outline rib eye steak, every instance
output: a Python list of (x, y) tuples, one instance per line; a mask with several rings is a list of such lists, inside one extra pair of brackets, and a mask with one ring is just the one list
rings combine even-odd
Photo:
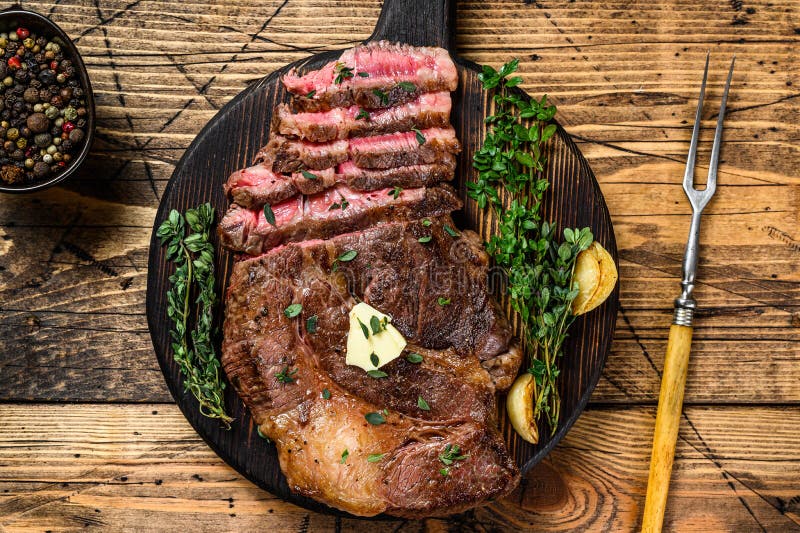
[[(442, 182), (453, 180), (460, 144), (449, 122), (450, 94), (457, 86), (457, 71), (446, 50), (380, 42), (355, 47), (319, 70), (301, 75), (291, 70), (282, 81), (294, 98), (274, 110), (269, 141), (257, 154), (253, 166), (232, 173), (224, 189), (233, 202), (218, 228), (221, 244), (237, 252), (227, 292), (222, 357), (225, 373), (264, 434), (275, 442), (282, 469), (292, 490), (356, 515), (371, 516), (382, 513), (413, 518), (444, 515), (468, 509), (509, 493), (519, 482), (519, 472), (498, 430), (496, 395), (512, 386), (523, 356), (505, 317), (487, 290), (488, 257), (476, 233), (456, 229), (449, 215), (463, 205), (454, 188)], [(366, 304), (389, 317), (401, 342), (380, 367), (377, 354), (357, 343), (370, 338), (363, 322), (360, 331), (350, 315)], [(354, 364), (360, 356), (381, 370), (368, 371)], [(380, 327), (379, 317), (371, 316), (372, 334)]]
[[(497, 429), (495, 392), (507, 388), (516, 375), (522, 357), (519, 349), (512, 341), (509, 324), (489, 296), (486, 285), (488, 258), (477, 235), (466, 230), (453, 238), (444, 226), (454, 227), (450, 216), (439, 216), (428, 225), (421, 220), (388, 223), (357, 232), (282, 246), (264, 255), (235, 263), (228, 290), (222, 360), (226, 373), (264, 433), (276, 443), (282, 468), (292, 489), (350, 513), (369, 516), (383, 512), (410, 517), (450, 514), (507, 493), (517, 485), (519, 473)], [(382, 368), (388, 377), (376, 379), (344, 362), (350, 307), (361, 300), (393, 316), (392, 322), (408, 341), (405, 354)], [(447, 466), (440, 457), (455, 445), (463, 458)], [(302, 304), (302, 314), (290, 319), (282, 311), (292, 304)], [(353, 261), (337, 264), (336, 259), (346, 252), (357, 252)], [(423, 362), (415, 364), (406, 359), (408, 352), (421, 354)], [(420, 409), (419, 398), (424, 398), (430, 410)], [(316, 317), (313, 330), (307, 326), (310, 317)], [(427, 243), (418, 242), (422, 236), (432, 236)]]

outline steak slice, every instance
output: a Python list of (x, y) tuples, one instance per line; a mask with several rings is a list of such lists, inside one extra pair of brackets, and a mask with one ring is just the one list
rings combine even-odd
[[(449, 216), (433, 217), (429, 227), (418, 221), (392, 222), (332, 238), (288, 244), (261, 256), (234, 263), (227, 294), (222, 361), (226, 374), (265, 435), (275, 442), (283, 471), (292, 490), (356, 515), (372, 516), (382, 512), (407, 517), (435, 516), (458, 512), (507, 494), (516, 487), (520, 475), (497, 428), (495, 394), (498, 382), (513, 380), (522, 359), (512, 340), (508, 322), (487, 293), (488, 258), (477, 235), (466, 230), (454, 239), (444, 228), (454, 226)], [(388, 377), (375, 380), (360, 369), (344, 364), (349, 321), (348, 312), (357, 301), (363, 301), (394, 317), (392, 322), (409, 342), (404, 355), (382, 368)], [(447, 476), (439, 472), (445, 466), (439, 458), (448, 444), (459, 446), (466, 458), (450, 464)], [(515, 359), (502, 376), (493, 376), (485, 368), (501, 358)], [(302, 304), (301, 316), (288, 319), (283, 311), (292, 303)], [(364, 420), (367, 413), (382, 413), (386, 423), (375, 425)], [(424, 361), (414, 365), (405, 359), (409, 352), (421, 353)], [(432, 307), (426, 302), (441, 296), (451, 303)], [(336, 262), (344, 252), (357, 252), (351, 262)], [(276, 373), (292, 373), (292, 382), (277, 381)], [(307, 331), (307, 319), (317, 316), (314, 332)], [(416, 402), (423, 396), (431, 410), (423, 411)], [(367, 461), (369, 455), (380, 455), (379, 460)], [(419, 243), (421, 236), (431, 236), (430, 241)]]
[(224, 186), (225, 192), (233, 202), (242, 207), (259, 207), (265, 204), (275, 204), (299, 194), (313, 194), (331, 187), (340, 181), (332, 168), (313, 172), (314, 178), (310, 178), (301, 173), (295, 173), (291, 175), (281, 174), (276, 174), (263, 165), (259, 164), (239, 170), (231, 174)]
[(350, 160), (339, 165), (335, 169), (315, 170), (309, 173), (275, 174), (262, 164), (233, 172), (224, 187), (226, 193), (233, 202), (243, 207), (260, 207), (266, 203), (274, 204), (298, 194), (315, 194), (331, 187), (338, 183), (343, 183), (353, 190), (368, 191), (397, 186), (404, 188), (412, 188), (435, 185), (440, 182), (453, 180), (455, 170), (455, 158), (451, 153), (441, 153), (441, 161), (431, 164), (406, 166), (389, 169), (361, 169)]
[(304, 169), (318, 170), (330, 168), (349, 159), (349, 144), (347, 140), (340, 140), (327, 143), (315, 143), (299, 140), (294, 140), (278, 134), (272, 134), (268, 143), (257, 153), (255, 162), (260, 163), (275, 172), (286, 173), (299, 172)]
[[(276, 204), (271, 208), (275, 218), (275, 226), (267, 221), (263, 210), (248, 209), (233, 204), (220, 222), (218, 229), (221, 243), (229, 249), (251, 255), (258, 255), (282, 243), (317, 238), (327, 238), (343, 233), (394, 220), (410, 220), (447, 214), (462, 207), (462, 201), (450, 186), (425, 187), (403, 190), (396, 199), (392, 190), (385, 189), (364, 193), (354, 191), (343, 184), (309, 197), (298, 196)], [(340, 209), (343, 201), (347, 204), (345, 209)]]
[(293, 69), (283, 76), (282, 81), (288, 91), (296, 96), (294, 103), (300, 109), (307, 111), (317, 111), (340, 107), (358, 106), (367, 109), (373, 109), (393, 107), (414, 99), (421, 93), (447, 91), (455, 91), (459, 79), (455, 66), (446, 50), (441, 48), (413, 46), (385, 41), (364, 44), (344, 51), (337, 61), (330, 62), (319, 70), (309, 72), (301, 76)]
[(450, 93), (445, 92), (423, 94), (414, 100), (396, 107), (368, 112), (357, 106), (346, 108), (337, 108), (324, 112), (306, 112), (296, 113), (286, 104), (280, 104), (273, 113), (272, 124), (273, 130), (280, 134), (315, 142), (323, 142), (351, 137), (359, 137), (407, 131), (412, 129), (443, 128), (448, 126), (451, 107)]
[(276, 134), (272, 135), (268, 144), (261, 149), (256, 156), (256, 162), (263, 164), (275, 172), (299, 172), (304, 169), (326, 169), (349, 160), (359, 167), (385, 169), (404, 166), (434, 163), (442, 159), (443, 154), (457, 154), (462, 149), (451, 126), (447, 128), (431, 128), (417, 132), (412, 131), (320, 143), (292, 139)]
[(350, 161), (340, 164), (337, 168), (337, 177), (341, 177), (343, 182), (355, 190), (368, 191), (382, 188), (398, 186), (404, 188), (412, 188), (426, 186), (432, 186), (443, 181), (450, 181), (454, 178), (456, 162), (453, 154), (443, 152), (439, 159), (430, 164), (425, 164), (404, 166), (388, 169), (366, 169), (358, 167), (354, 162)]

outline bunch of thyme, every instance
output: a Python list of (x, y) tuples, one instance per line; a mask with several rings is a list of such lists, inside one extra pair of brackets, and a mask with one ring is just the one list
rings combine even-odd
[(518, 76), (507, 78), (519, 67), (516, 59), (497, 69), (485, 65), (479, 77), (485, 90), (492, 91), (495, 113), (484, 120), (490, 126), (482, 146), (474, 155), (473, 165), (478, 171), (477, 181), (468, 183), (468, 196), (476, 201), (480, 208), (491, 208), (498, 218), (498, 233), (490, 238), (486, 248), (506, 276), (511, 305), (521, 319), (523, 344), (530, 357), (529, 372), (535, 377), (537, 387), (533, 413), (537, 421), (545, 415), (553, 433), (557, 429), (560, 413), (560, 398), (556, 381), (559, 374), (558, 360), (563, 354), (562, 347), (574, 318), (570, 307), (578, 292), (577, 284), (572, 281), (577, 255), (592, 243), (593, 236), (589, 228), (564, 230), (562, 243), (558, 242), (555, 225), (542, 219), (541, 204), (549, 183), (543, 176), (545, 158), (542, 147), (556, 132), (557, 126), (551, 123), (557, 107), (547, 104), (546, 95), (538, 101), (511, 90), (523, 80)]
[[(173, 209), (156, 233), (163, 245), (167, 245), (167, 259), (175, 263), (176, 269), (169, 279), (171, 286), (167, 294), (168, 304), (167, 313), (173, 324), (171, 331), (173, 355), (184, 377), (184, 389), (191, 392), (198, 401), (201, 413), (210, 418), (218, 419), (229, 429), (232, 419), (224, 410), (224, 393), (225, 383), (221, 380), (220, 365), (212, 342), (214, 310), (217, 300), (214, 270), (214, 249), (209, 239), (215, 216), (211, 204), (207, 203), (186, 211), (185, 216)], [(192, 309), (196, 309), (194, 324), (190, 331)], [(193, 292), (197, 296), (192, 300)]]

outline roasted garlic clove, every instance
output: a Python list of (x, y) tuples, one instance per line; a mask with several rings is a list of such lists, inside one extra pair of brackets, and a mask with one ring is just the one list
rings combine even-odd
[(617, 268), (611, 255), (595, 240), (589, 247), (578, 255), (573, 278), (579, 284), (579, 293), (572, 304), (573, 315), (579, 315), (588, 312), (603, 303), (613, 290), (618, 278)]
[(539, 441), (538, 427), (534, 417), (534, 412), (533, 408), (536, 391), (536, 383), (532, 374), (526, 372), (517, 377), (509, 391), (506, 402), (507, 412), (512, 425), (515, 431), (526, 441), (535, 444)]

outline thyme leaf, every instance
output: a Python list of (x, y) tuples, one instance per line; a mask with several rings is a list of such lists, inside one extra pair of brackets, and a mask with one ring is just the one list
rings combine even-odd
[(270, 225), (276, 226), (276, 221), (274, 213), (270, 205), (268, 203), (263, 206), (263, 212), (266, 220)]
[(335, 71), (337, 75), (334, 80), (334, 84), (340, 84), (344, 81), (353, 77), (354, 73), (352, 68), (348, 67), (342, 63), (337, 63), (335, 67)]
[(388, 95), (383, 91), (379, 89), (373, 89), (373, 94), (379, 98), (381, 105), (385, 105), (388, 104), (389, 100)]
[(397, 83), (397, 86), (401, 88), (405, 91), (409, 93), (413, 93), (417, 90), (417, 86), (414, 83), (406, 81), (402, 81)]
[(418, 353), (413, 352), (408, 354), (406, 358), (407, 361), (414, 364), (418, 364), (422, 362), (424, 360), (422, 355)]
[(277, 373), (275, 375), (276, 380), (281, 383), (287, 384), (296, 382), (294, 376), (298, 373), (298, 368), (290, 369), (288, 365), (285, 365), (283, 369)]
[(421, 397), (423, 396), (418, 396), (417, 405), (419, 408), (425, 411), (430, 411), (430, 407), (426, 400)]
[(302, 304), (295, 303), (288, 306), (284, 311), (284, 315), (288, 318), (293, 318), (298, 316), (302, 311)]
[(380, 413), (376, 412), (371, 412), (364, 415), (367, 422), (373, 425), (380, 425), (386, 422), (384, 415)]

